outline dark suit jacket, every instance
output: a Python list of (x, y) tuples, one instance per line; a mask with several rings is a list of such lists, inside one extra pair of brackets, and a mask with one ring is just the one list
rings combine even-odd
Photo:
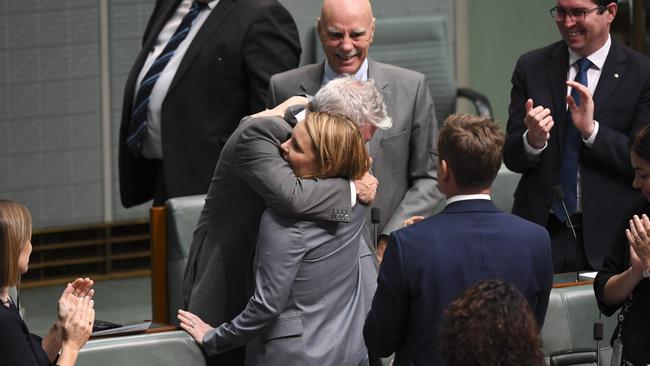
[[(377, 130), (369, 143), (369, 152), (373, 159), (372, 173), (379, 179), (379, 185), (373, 207), (378, 207), (381, 212), (381, 218), (378, 228), (379, 232), (386, 235), (403, 226), (403, 221), (414, 215), (430, 216), (443, 196), (437, 188), (436, 175), (436, 164), (429, 158), (429, 153), (437, 140), (437, 125), (434, 114), (434, 107), (424, 75), (417, 72), (378, 62), (369, 59), (368, 74), (382, 94), (389, 115), (394, 122), (390, 130)], [(273, 76), (270, 82), (267, 106), (275, 106), (289, 97), (301, 93), (314, 94), (320, 89), (324, 68), (322, 63), (308, 65)], [(364, 236), (370, 242), (369, 229)], [(365, 220), (369, 226), (371, 220), (368, 215)]]
[[(183, 281), (183, 293), (187, 310), (199, 315), (204, 321), (215, 327), (236, 317), (245, 307), (254, 287), (253, 278), (253, 258), (257, 241), (260, 218), (267, 206), (285, 216), (343, 222), (350, 221), (351, 194), (349, 181), (341, 179), (331, 179), (321, 180), (296, 178), (288, 163), (281, 156), (279, 147), (291, 134), (291, 126), (280, 118), (245, 118), (228, 140), (218, 163), (194, 234)], [(226, 353), (218, 355), (224, 365), (234, 365), (240, 363)]]
[(437, 334), (444, 318), (444, 312), (450, 303), (466, 289), (478, 281), (489, 279), (499, 279), (513, 284), (527, 300), (541, 327), (545, 316), (552, 283), (552, 262), (549, 236), (544, 228), (513, 215), (501, 211), (489, 200), (467, 200), (451, 203), (440, 213), (418, 223), (392, 233), (379, 271), (378, 286), (364, 329), (364, 338), (371, 354), (386, 357), (395, 351), (395, 366), (406, 365), (444, 365)]
[[(263, 109), (268, 82), (271, 75), (297, 66), (301, 50), (296, 26), (290, 14), (275, 0), (221, 0), (212, 12), (191, 43), (174, 77), (162, 106), (161, 115), (162, 150), (167, 194), (172, 197), (207, 193), (211, 176), (223, 146), (241, 118)], [(155, 175), (154, 167), (150, 160), (132, 157), (127, 148), (126, 139), (137, 77), (160, 31), (177, 8), (181, 0), (158, 0), (143, 37), (143, 46), (130, 73), (125, 88), (119, 143), (119, 171), (121, 199), (124, 206), (129, 207), (152, 199)]]
[(47, 355), (41, 345), (41, 338), (37, 336), (30, 334), (16, 307), (12, 305), (8, 308), (0, 304), (0, 336), (2, 340), (0, 343), (0, 353), (2, 356), (2, 365), (9, 366), (21, 366), (25, 365), (42, 366), (50, 365)]
[[(613, 40), (594, 95), (595, 110), (594, 119), (600, 123), (598, 134), (592, 148), (582, 147), (580, 168), (583, 223), (583, 234), (586, 255), (592, 268), (599, 269), (608, 250), (620, 234), (616, 230), (617, 224), (625, 219), (624, 215), (639, 195), (632, 187), (633, 171), (631, 167), (628, 144), (631, 137), (642, 127), (650, 122), (650, 59)], [(563, 150), (564, 128), (567, 122), (566, 101), (566, 84), (569, 57), (566, 44), (561, 41), (541, 49), (530, 52), (520, 57), (512, 77), (512, 87), (507, 130), (507, 139), (504, 150), (504, 162), (510, 170), (523, 174), (515, 193), (513, 213), (544, 226), (547, 222), (553, 197), (553, 187), (559, 183), (559, 172)], [(537, 160), (527, 160), (523, 143), (525, 103), (528, 98), (532, 98), (535, 105), (543, 105), (551, 110), (555, 124), (551, 132), (547, 147)]]

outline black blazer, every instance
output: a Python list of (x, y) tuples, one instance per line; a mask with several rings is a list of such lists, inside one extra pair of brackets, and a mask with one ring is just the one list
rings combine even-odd
[[(650, 122), (650, 59), (620, 44), (613, 40), (594, 95), (594, 119), (599, 122), (599, 132), (592, 147), (588, 148), (583, 145), (581, 153), (581, 195), (585, 252), (591, 266), (600, 270), (605, 255), (618, 236), (617, 227), (638, 197), (638, 193), (632, 188), (633, 172), (630, 163), (629, 140), (638, 130)], [(512, 212), (539, 224), (545, 226), (548, 220), (553, 194), (553, 187), (559, 183), (559, 171), (563, 149), (564, 127), (567, 122), (565, 81), (567, 77), (569, 56), (566, 44), (561, 41), (544, 48), (532, 51), (520, 57), (513, 74), (506, 143), (504, 149), (504, 162), (510, 170), (523, 174), (516, 190)], [(527, 160), (523, 143), (525, 103), (528, 98), (532, 98), (535, 105), (543, 105), (551, 110), (555, 124), (551, 131), (547, 147), (536, 161)]]
[[(264, 108), (266, 92), (271, 75), (297, 66), (301, 51), (297, 28), (289, 12), (275, 0), (221, 0), (198, 32), (184, 56), (162, 105), (161, 120), (163, 160), (167, 193), (171, 197), (206, 193), (217, 161), (226, 140), (235, 129), (243, 116), (257, 112)], [(119, 178), (122, 204), (127, 208), (152, 199), (156, 170), (150, 160), (132, 157), (127, 148), (126, 139), (137, 77), (159, 33), (178, 6), (181, 0), (158, 0), (145, 30), (143, 45), (126, 82), (119, 139)]]
[(37, 336), (30, 334), (24, 322), (20, 316), (18, 310), (13, 304), (8, 308), (0, 304), (0, 340), (0, 355), (2, 355), (2, 365), (7, 366), (39, 365), (38, 366), (50, 365), (47, 355), (41, 345), (41, 338)]

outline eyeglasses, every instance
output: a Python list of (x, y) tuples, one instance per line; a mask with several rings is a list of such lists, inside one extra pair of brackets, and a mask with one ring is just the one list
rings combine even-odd
[(558, 21), (562, 21), (566, 19), (567, 16), (574, 21), (579, 20), (586, 20), (586, 16), (591, 13), (595, 11), (603, 11), (607, 8), (603, 6), (598, 6), (594, 8), (590, 9), (565, 9), (557, 6), (550, 9), (550, 13), (553, 18)]
[(440, 158), (440, 154), (434, 151), (430, 151), (430, 157), (433, 162), (437, 163), (439, 158)]

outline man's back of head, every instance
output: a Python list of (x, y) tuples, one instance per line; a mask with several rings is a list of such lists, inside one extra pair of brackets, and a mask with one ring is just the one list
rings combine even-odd
[(392, 120), (387, 114), (385, 105), (381, 94), (375, 86), (373, 81), (359, 81), (350, 76), (346, 76), (333, 80), (320, 89), (308, 105), (308, 112), (322, 112), (345, 117), (353, 121), (359, 128), (367, 141), (371, 136), (375, 129), (389, 129), (392, 125)]
[(447, 118), (440, 133), (438, 141), (438, 153), (439, 165), (438, 174), (440, 188), (448, 197), (456, 194), (489, 193), (489, 189), (500, 168), (502, 159), (502, 150), (505, 139), (504, 135), (497, 124), (489, 118), (465, 114), (454, 114)]

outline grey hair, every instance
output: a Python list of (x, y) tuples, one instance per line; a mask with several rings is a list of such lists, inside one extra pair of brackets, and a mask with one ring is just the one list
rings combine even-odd
[(381, 94), (374, 84), (373, 80), (363, 81), (359, 81), (350, 76), (344, 76), (331, 81), (320, 89), (308, 104), (308, 111), (315, 112), (323, 112), (343, 116), (353, 121), (359, 128), (369, 123), (380, 129), (389, 129), (392, 125), (392, 120), (387, 114), (385, 105)]

